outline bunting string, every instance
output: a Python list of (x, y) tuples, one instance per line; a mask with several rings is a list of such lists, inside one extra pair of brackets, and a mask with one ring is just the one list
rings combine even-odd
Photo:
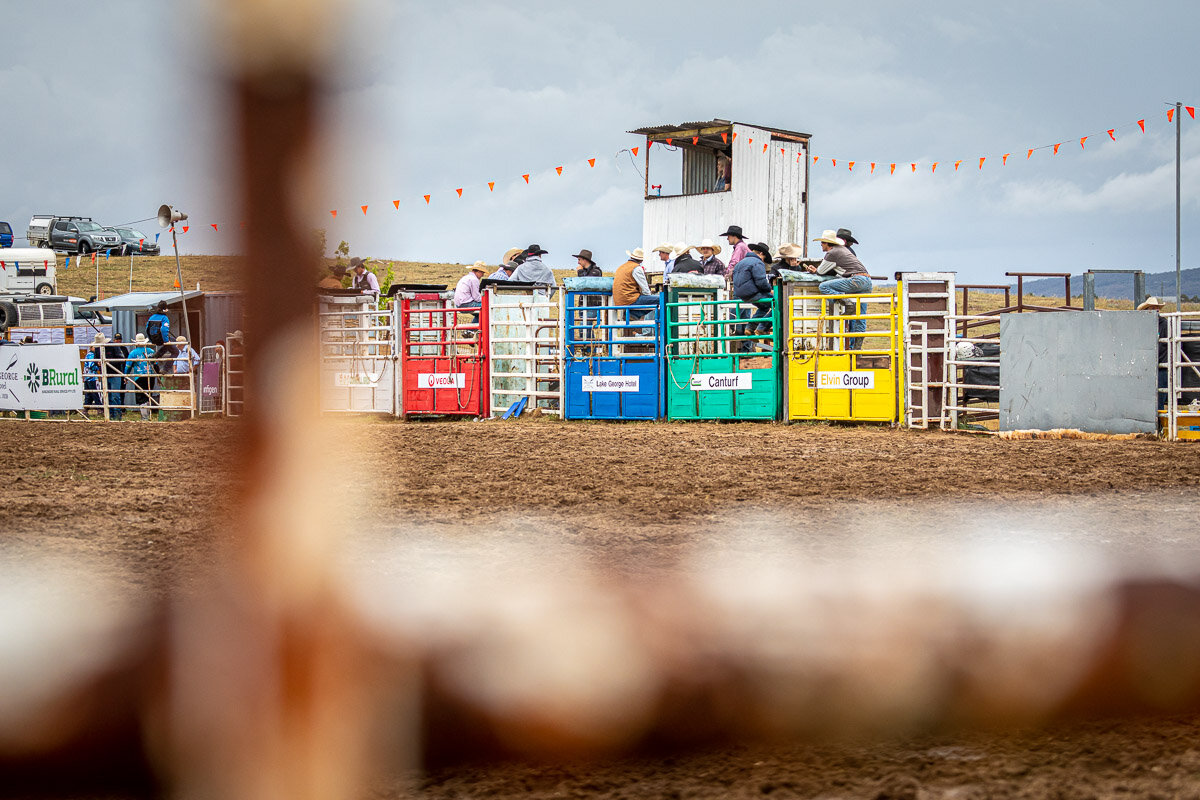
[[(837, 169), (840, 160), (847, 172), (853, 172), (857, 164), (869, 165), (868, 176), (895, 176), (897, 166), (909, 166), (912, 174), (924, 163), (932, 174), (936, 174), (938, 166), (945, 163), (953, 164), (953, 172), (958, 173), (964, 163), (976, 164), (976, 171), (983, 171), (987, 162), (999, 160), (1001, 167), (1007, 167), (1009, 158), (1015, 152), (1025, 151), (1026, 161), (1032, 161), (1033, 154), (1048, 151), (1051, 158), (1059, 156), (1062, 145), (1070, 141), (1078, 141), (1081, 153), (1097, 146), (1094, 140), (1106, 138), (1116, 143), (1118, 134), (1126, 134), (1135, 128), (1144, 135), (1151, 115), (1102, 130), (1041, 145), (971, 158), (905, 161), (890, 161), (811, 155), (811, 166), (826, 165), (830, 170)], [(493, 194), (499, 182), (494, 178), (477, 184), (478, 190), (467, 184), (440, 191), (431, 191), (419, 194), (409, 203), (402, 198), (392, 199), (393, 212), (369, 212), (370, 204), (360, 204), (358, 209), (364, 217), (379, 213), (394, 213), (410, 206), (430, 206), (444, 197), (454, 200), (464, 199), (480, 193)], [(559, 177), (579, 171), (587, 173), (596, 168), (597, 157), (591, 156), (578, 161), (559, 164), (540, 172), (524, 172), (513, 179), (513, 184), (529, 186), (546, 176)], [(655, 148), (678, 149), (673, 137), (646, 138), (647, 151)], [(746, 143), (749, 153), (759, 156), (767, 155), (770, 143), (760, 143), (761, 149), (754, 146), (753, 137), (746, 136)], [(640, 145), (618, 151), (617, 158), (626, 153), (635, 159), (640, 155)], [(727, 145), (737, 141), (738, 132), (721, 132), (721, 140)], [(212, 222), (208, 226), (218, 233), (229, 228), (229, 223)], [(1195, 120), (1195, 105), (1181, 106), (1188, 119)], [(1174, 104), (1164, 113), (1168, 124), (1174, 124)], [(329, 209), (330, 220), (340, 221), (339, 209)], [(690, 136), (690, 143), (697, 146), (699, 136)], [(187, 234), (190, 226), (182, 225), (182, 233)], [(245, 222), (239, 222), (239, 228), (245, 228)]]

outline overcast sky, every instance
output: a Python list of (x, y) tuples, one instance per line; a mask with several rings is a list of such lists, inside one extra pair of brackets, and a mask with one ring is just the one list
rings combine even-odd
[[(331, 245), (345, 238), (354, 254), (431, 261), (495, 261), (508, 246), (540, 242), (553, 266), (574, 266), (570, 254), (586, 246), (610, 270), (641, 240), (642, 178), (622, 150), (642, 143), (629, 128), (718, 117), (812, 133), (810, 239), (824, 228), (851, 227), (862, 242), (858, 253), (875, 275), (902, 269), (958, 270), (961, 281), (1002, 282), (1005, 270), (1052, 271), (1138, 267), (1155, 272), (1174, 268), (1174, 126), (1166, 123), (1166, 100), (1200, 105), (1196, 55), (1200, 7), (1182, 3), (1009, 2), (686, 3), (400, 2), (349, 3), (342, 63), (330, 80), (327, 206), (339, 214), (316, 213), (311, 226), (327, 228)], [(189, 212), (193, 226), (181, 244), (187, 253), (235, 252), (238, 211), (229, 200), (231, 159), (212, 43), (192, 4), (6, 0), (0, 40), (0, 93), (5, 111), (0, 216), (22, 234), (32, 213), (75, 213), (117, 224), (150, 217), (163, 201)], [(1200, 130), (1183, 116), (1183, 267), (1200, 266)], [(1059, 155), (1026, 149), (1063, 141)], [(918, 162), (916, 175), (905, 165), (889, 177), (886, 164)]]

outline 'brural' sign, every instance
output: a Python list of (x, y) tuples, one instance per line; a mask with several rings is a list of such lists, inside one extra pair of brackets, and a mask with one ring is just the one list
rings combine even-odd
[(840, 389), (844, 390), (875, 389), (875, 373), (867, 371), (853, 372), (846, 372), (825, 372), (809, 373), (809, 388), (814, 388), (823, 389)]
[(0, 347), (0, 410), (79, 410), (83, 408), (82, 374), (78, 346), (68, 345), (29, 345)]
[(721, 390), (747, 390), (752, 389), (753, 381), (753, 373), (721, 373), (699, 374), (693, 375), (690, 380), (690, 388), (694, 391)]
[(417, 376), (417, 389), (465, 388), (465, 373), (419, 373)]
[(616, 375), (614, 376), (581, 376), (583, 392), (639, 392), (639, 375)]

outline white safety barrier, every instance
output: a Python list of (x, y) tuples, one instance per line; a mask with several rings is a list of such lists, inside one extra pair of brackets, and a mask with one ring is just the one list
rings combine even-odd
[[(97, 414), (104, 419), (124, 419), (126, 412), (135, 413), (142, 419), (178, 420), (194, 418), (196, 406), (196, 376), (186, 355), (181, 357), (169, 354), (153, 357), (159, 348), (155, 344), (144, 347), (107, 343), (81, 346), (80, 354), (84, 384), (84, 415)], [(171, 342), (179, 353), (190, 347)], [(116, 347), (125, 347), (126, 357), (122, 359)], [(184, 371), (176, 371), (178, 362), (184, 364)]]
[(1176, 312), (1161, 314), (1167, 323), (1166, 337), (1159, 341), (1166, 344), (1167, 360), (1159, 364), (1159, 370), (1165, 370), (1166, 386), (1159, 388), (1159, 407), (1163, 434), (1169, 441), (1200, 440), (1200, 359), (1195, 355), (1200, 348), (1200, 312)]
[(226, 415), (230, 417), (242, 416), (244, 405), (245, 350), (244, 333), (235, 332), (226, 336), (225, 343), (225, 356), (223, 364), (224, 406)]
[(379, 309), (373, 304), (363, 304), (359, 297), (321, 297), (318, 315), (320, 354), (320, 408), (324, 412), (397, 414), (396, 363), (397, 359), (395, 317), (392, 311)]
[(492, 285), (487, 287), (489, 309), (488, 324), (490, 412), (492, 416), (501, 416), (516, 403), (525, 402), (524, 411), (539, 409), (542, 413), (561, 416), (563, 396), (563, 333), (560, 304), (551, 299), (552, 291), (544, 287), (516, 287)]

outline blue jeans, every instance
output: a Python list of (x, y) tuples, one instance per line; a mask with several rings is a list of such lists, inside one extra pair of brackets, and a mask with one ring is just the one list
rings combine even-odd
[(110, 408), (110, 418), (117, 419), (121, 419), (125, 410), (116, 406), (124, 405), (124, 398), (125, 394), (124, 390), (125, 376), (110, 376), (107, 378), (108, 400)]
[[(839, 278), (821, 283), (818, 288), (822, 294), (851, 294), (866, 293), (871, 291), (872, 285), (870, 277), (865, 275), (856, 275), (846, 278)], [(867, 328), (865, 320), (855, 319), (847, 321), (846, 328), (847, 333), (865, 333)], [(864, 337), (847, 337), (845, 346), (846, 350), (862, 350)]]
[[(751, 336), (757, 333), (770, 334), (772, 327), (770, 317), (772, 313), (772, 295), (768, 293), (761, 293), (748, 298), (739, 298), (742, 302), (755, 305), (756, 309), (751, 316), (749, 309), (739, 308), (738, 313), (740, 318), (749, 318), (752, 322), (745, 326), (738, 325), (733, 326), (735, 335), (743, 335), (743, 330)], [(756, 325), (752, 321), (767, 318), (766, 322)]]
[[(655, 309), (648, 309), (643, 311), (628, 310), (628, 321), (639, 320), (647, 318), (653, 320)], [(658, 296), (651, 294), (643, 294), (628, 305), (643, 305), (658, 306)], [(653, 329), (642, 328), (639, 332), (643, 335), (649, 335), (653, 333)]]

